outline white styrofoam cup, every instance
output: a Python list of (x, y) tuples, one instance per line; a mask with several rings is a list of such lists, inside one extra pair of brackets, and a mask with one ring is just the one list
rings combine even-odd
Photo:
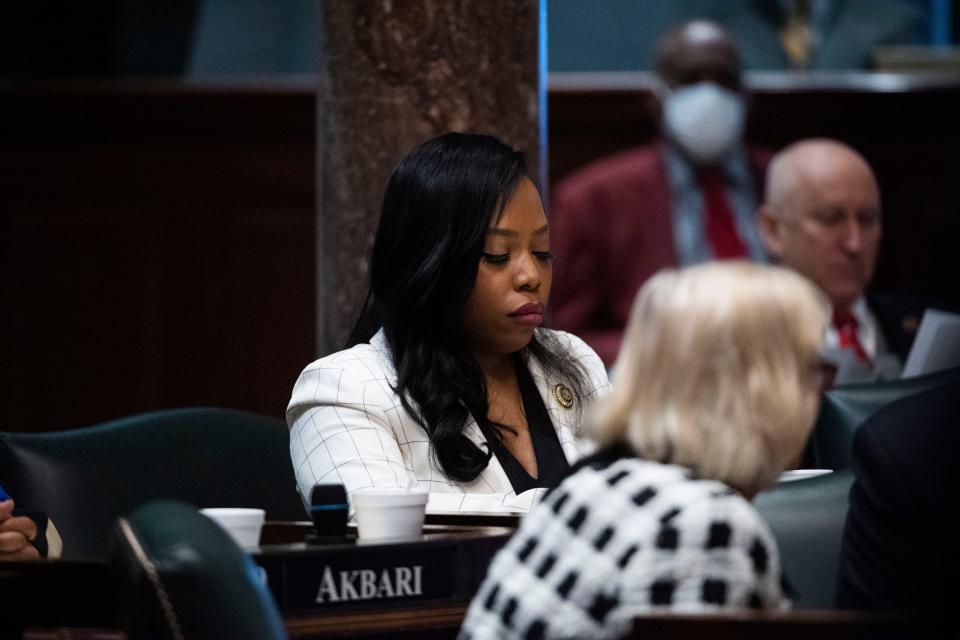
[(264, 509), (248, 508), (206, 508), (199, 511), (219, 524), (234, 540), (240, 547), (246, 550), (256, 548), (259, 544), (261, 530), (265, 520), (265, 513)]
[(428, 492), (423, 489), (386, 488), (382, 489), (371, 488), (356, 491), (349, 495), (354, 507), (358, 530), (358, 538), (363, 541), (411, 540), (420, 538), (424, 521)]

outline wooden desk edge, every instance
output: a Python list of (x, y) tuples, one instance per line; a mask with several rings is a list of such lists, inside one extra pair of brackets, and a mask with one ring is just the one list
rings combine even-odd
[(441, 604), (380, 611), (360, 611), (301, 616), (287, 616), (284, 621), (291, 638), (367, 635), (380, 632), (405, 632), (421, 630), (434, 630), (444, 628), (459, 629), (470, 602), (454, 602)]

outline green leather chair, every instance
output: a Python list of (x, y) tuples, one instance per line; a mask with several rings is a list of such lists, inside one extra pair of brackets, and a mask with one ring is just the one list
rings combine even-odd
[(118, 522), (110, 557), (117, 583), (119, 612), (128, 638), (135, 640), (151, 639), (228, 638), (235, 640), (265, 640), (287, 638), (283, 623), (272, 596), (262, 582), (259, 569), (219, 526), (185, 503), (173, 501), (158, 501), (146, 504)]
[(811, 609), (828, 609), (833, 608), (843, 531), (848, 507), (848, 497), (853, 475), (850, 469), (812, 478), (783, 483), (757, 496), (754, 505), (769, 525), (778, 543), (783, 573), (788, 583), (795, 591), (793, 597), (797, 608)]
[(871, 383), (839, 386), (827, 392), (824, 396), (818, 416), (809, 441), (807, 459), (812, 467), (840, 470), (850, 468), (851, 464), (853, 438), (857, 428), (881, 408), (899, 399), (938, 387), (948, 381), (960, 377), (960, 367), (916, 377)]
[(105, 559), (110, 533), (118, 517), (153, 499), (183, 499), (197, 507), (256, 507), (265, 509), (269, 520), (304, 520), (307, 515), (298, 493), (289, 454), (288, 430), (283, 420), (240, 411), (212, 408), (189, 408), (142, 414), (90, 427), (50, 433), (0, 433), (0, 475), (8, 492), (21, 503), (47, 512), (58, 528), (64, 543), (64, 558)]

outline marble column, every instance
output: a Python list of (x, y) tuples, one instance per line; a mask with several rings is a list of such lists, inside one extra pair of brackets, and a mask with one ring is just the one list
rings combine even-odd
[(318, 298), (318, 355), (341, 349), (366, 296), (369, 256), (386, 182), (397, 162), (416, 144), (445, 131), (466, 131), (492, 134), (526, 153), (531, 171), (544, 176), (540, 163), (546, 159), (541, 146), (546, 137), (542, 121), (543, 74), (540, 33), (544, 18), (543, 0), (452, 1), (448, 0), (327, 0), (322, 16), (321, 77), (318, 99)]

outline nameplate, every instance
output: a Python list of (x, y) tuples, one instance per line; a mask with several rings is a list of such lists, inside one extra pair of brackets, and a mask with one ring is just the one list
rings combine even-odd
[(253, 558), (265, 571), (268, 585), (282, 611), (287, 614), (306, 614), (344, 608), (388, 608), (399, 604), (420, 601), (469, 600), (478, 587), (496, 550), (505, 543), (507, 536), (488, 536), (477, 539), (447, 540), (374, 546), (348, 545), (298, 548), (272, 551), (267, 548)]

